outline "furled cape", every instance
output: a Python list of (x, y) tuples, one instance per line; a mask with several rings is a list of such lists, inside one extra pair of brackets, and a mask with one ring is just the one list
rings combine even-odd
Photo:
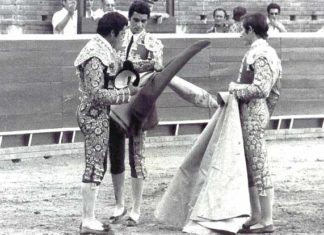
[(153, 73), (151, 78), (136, 96), (133, 97), (129, 103), (122, 105), (113, 105), (111, 109), (111, 118), (115, 121), (124, 129), (126, 133), (132, 133), (132, 123), (135, 119), (144, 125), (143, 129), (146, 130), (154, 128), (157, 124), (158, 119), (152, 115), (152, 110), (156, 112), (156, 109), (154, 108), (157, 98), (159, 97), (170, 81), (176, 74), (189, 60), (203, 49), (207, 47), (211, 43), (205, 40), (201, 40), (194, 43), (186, 48), (180, 53), (176, 56), (166, 65), (162, 71), (157, 73)]
[(209, 234), (216, 231), (224, 231), (236, 233), (246, 219), (250, 212), (248, 185), (243, 143), (239, 113), (237, 100), (230, 94), (227, 101), (225, 98), (225, 105), (217, 110), (202, 133), (198, 138), (175, 175), (157, 207), (155, 214), (158, 220), (174, 226), (181, 227), (186, 232), (201, 234)]

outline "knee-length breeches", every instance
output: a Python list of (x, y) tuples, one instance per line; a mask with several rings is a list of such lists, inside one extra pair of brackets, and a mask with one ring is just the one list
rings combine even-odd
[(246, 157), (248, 177), (249, 187), (255, 186), (258, 190), (258, 194), (262, 196), (266, 196), (266, 192), (265, 190), (273, 187), (270, 173), (269, 168), (266, 144), (265, 137), (265, 130), (268, 124), (270, 119), (268, 109), (266, 104), (264, 100), (258, 99), (249, 101), (248, 103), (240, 103), (241, 122), (243, 135), (245, 155)]
[(88, 112), (86, 112), (79, 108), (77, 112), (77, 118), (80, 129), (84, 136), (85, 140), (85, 168), (82, 180), (82, 182), (87, 183), (95, 183), (98, 185), (100, 184), (104, 176), (107, 169), (108, 142), (109, 140), (109, 118), (107, 110), (104, 111), (93, 109)]
[[(119, 174), (125, 171), (125, 139), (126, 137), (123, 131), (115, 121), (111, 120), (110, 123), (110, 129), (109, 148), (110, 156), (109, 154), (111, 165), (111, 174)], [(135, 135), (129, 137), (129, 161), (131, 172), (131, 176), (134, 178), (141, 178), (146, 179), (147, 173), (145, 166), (145, 159), (144, 155), (145, 147), (145, 132), (139, 128), (138, 128)]]

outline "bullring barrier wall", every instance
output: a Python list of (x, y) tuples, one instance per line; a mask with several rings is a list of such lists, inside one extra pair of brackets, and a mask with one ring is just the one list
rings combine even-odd
[[(26, 133), (32, 131), (63, 128), (77, 130), (75, 111), (78, 104), (78, 83), (73, 65), (74, 60), (80, 50), (93, 35), (79, 35), (72, 37), (57, 35), (21, 35), (17, 36), (1, 35), (0, 40), (0, 79), (1, 83), (0, 92), (0, 125), (1, 147), (26, 146), (30, 144), (30, 137)], [(324, 35), (316, 33), (287, 33), (269, 39), (269, 43), (276, 49), (282, 61), (283, 73), (281, 98), (274, 114), (274, 119), (269, 128), (276, 129), (280, 125), (284, 128), (295, 126), (315, 128), (323, 128), (324, 108)], [(236, 80), (242, 58), (247, 48), (240, 39), (238, 34), (205, 35), (191, 34), (182, 35), (172, 34), (159, 34), (158, 36), (165, 46), (164, 53), (164, 62), (166, 63), (185, 48), (197, 40), (206, 39), (211, 41), (211, 45), (191, 59), (178, 75), (214, 94), (220, 91), (226, 91), (230, 82)], [(178, 97), (174, 92), (167, 87), (157, 102), (159, 116), (162, 124), (191, 123), (206, 123), (215, 110), (203, 108), (197, 108)], [(59, 131), (55, 134), (44, 134), (34, 135), (33, 140), (35, 145), (49, 142), (47, 138), (52, 138), (54, 142), (80, 139), (80, 132), (76, 137), (74, 132), (69, 132), (65, 135)], [(178, 131), (179, 125), (164, 128), (163, 125), (155, 130), (157, 135), (174, 131)], [(205, 124), (188, 127), (182, 130), (182, 134), (200, 132)], [(299, 117), (292, 124), (291, 116)], [(9, 133), (21, 132), (19, 137)]]

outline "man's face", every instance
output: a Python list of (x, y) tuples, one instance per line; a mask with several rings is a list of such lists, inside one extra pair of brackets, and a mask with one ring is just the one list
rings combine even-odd
[(86, 3), (86, 5), (87, 9), (92, 8), (94, 3), (94, 0), (87, 0)]
[(243, 30), (241, 32), (240, 38), (242, 39), (245, 45), (251, 45), (253, 40), (254, 33), (252, 29), (251, 29), (247, 31), (246, 31), (244, 27)]
[(139, 14), (141, 13), (134, 12), (130, 19), (129, 18), (130, 25), (130, 29), (133, 34), (137, 34), (142, 32), (145, 28), (147, 24), (148, 16), (149, 15), (143, 14)]
[(111, 12), (115, 11), (115, 0), (103, 0), (103, 11), (106, 12)]
[(127, 27), (128, 26), (125, 26), (122, 31), (120, 31), (117, 37), (115, 35), (115, 39), (114, 48), (117, 50), (121, 49), (124, 39)]
[(269, 10), (268, 16), (270, 20), (277, 20), (279, 16), (279, 10), (275, 8), (273, 8)]
[(64, 2), (63, 0), (63, 5), (66, 9), (71, 10), (75, 10), (77, 6), (77, 1), (75, 0), (65, 0)]
[(224, 23), (225, 19), (225, 13), (222, 11), (217, 11), (215, 12), (214, 23), (216, 26), (220, 26)]

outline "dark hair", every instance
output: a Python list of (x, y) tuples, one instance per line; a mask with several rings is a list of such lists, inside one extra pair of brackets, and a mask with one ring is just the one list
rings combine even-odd
[(240, 21), (241, 17), (247, 13), (246, 8), (239, 6), (238, 6), (234, 8), (233, 11), (233, 19), (236, 21)]
[(225, 9), (221, 8), (216, 8), (213, 12), (213, 18), (215, 18), (216, 12), (219, 11), (223, 11), (224, 13), (225, 20), (226, 19), (228, 19), (228, 15)]
[(147, 2), (142, 1), (138, 0), (135, 0), (130, 6), (128, 11), (128, 15), (129, 19), (131, 18), (134, 12), (136, 12), (140, 14), (146, 14), (148, 17), (149, 19), (150, 15), (150, 8)]
[(269, 27), (268, 26), (267, 20), (266, 16), (261, 13), (253, 13), (255, 14), (250, 14), (243, 16), (243, 27), (246, 33), (251, 28), (252, 28), (256, 35), (264, 39), (266, 39), (268, 36), (267, 32)]
[(104, 14), (102, 18), (99, 20), (97, 28), (97, 33), (104, 37), (105, 37), (111, 33), (113, 31), (115, 34), (115, 36), (118, 36), (119, 32), (123, 30), (125, 26), (129, 25), (128, 24), (128, 21), (126, 17), (117, 12), (110, 12), (105, 14)]
[(280, 14), (281, 9), (279, 5), (275, 3), (270, 3), (267, 7), (267, 12), (270, 13), (270, 9), (278, 9), (278, 13)]

